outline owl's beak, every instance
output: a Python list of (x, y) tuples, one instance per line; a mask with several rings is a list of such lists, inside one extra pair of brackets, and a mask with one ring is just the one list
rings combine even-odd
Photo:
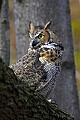
[(39, 42), (37, 40), (33, 40), (32, 45), (32, 47), (35, 47)]
[(33, 49), (34, 47), (34, 49), (40, 46), (42, 44), (35, 38), (33, 38), (32, 41), (32, 45), (31, 45)]

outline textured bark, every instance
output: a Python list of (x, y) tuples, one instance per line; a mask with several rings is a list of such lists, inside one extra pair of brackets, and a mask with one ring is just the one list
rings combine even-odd
[(16, 0), (14, 0), (14, 12), (15, 22), (16, 36), (16, 41), (17, 55), (18, 60), (20, 58), (25, 54), (26, 54), (29, 46), (29, 39), (28, 32), (29, 20), (27, 20), (27, 18), (26, 11), (29, 9), (26, 8), (27, 4), (23, 3), (25, 0), (23, 0), (21, 3), (20, 0), (18, 1), (20, 2), (16, 2)]
[(29, 21), (31, 21), (36, 25), (40, 24), (43, 25), (50, 20), (52, 21), (52, 25), (51, 28), (58, 37), (62, 41), (64, 48), (65, 48), (63, 57), (62, 70), (60, 78), (56, 86), (55, 91), (52, 91), (50, 95), (49, 96), (51, 99), (56, 101), (56, 102), (60, 107), (62, 109), (68, 112), (77, 120), (79, 120), (80, 116), (79, 115), (79, 106), (76, 83), (75, 74), (75, 67), (74, 63), (73, 46), (71, 30), (70, 17), (70, 11), (69, 4), (69, 0), (25, 0), (21, 2), (23, 3), (16, 1), (18, 0), (14, 0), (14, 9), (16, 34), (16, 39), (18, 53), (17, 51), (18, 58), (19, 58), (24, 54), (27, 52), (27, 47), (29, 42), (28, 39), (28, 33), (27, 35)]
[(10, 60), (10, 30), (9, 23), (10, 25), (9, 20), (9, 11), (8, 0), (4, 0), (0, 2), (2, 2), (2, 6), (1, 4), (0, 8), (1, 6), (0, 11), (0, 57), (2, 57), (2, 58), (9, 66)]
[(18, 79), (17, 78), (14, 73), (10, 68), (6, 66), (6, 64), (0, 59), (0, 90), (0, 120), (5, 120), (3, 119), (10, 120), (74, 120), (74, 119), (70, 117), (70, 115), (61, 111), (57, 106), (53, 105), (52, 105), (47, 101), (40, 95), (29, 87), (28, 87), (27, 83), (22, 81)]

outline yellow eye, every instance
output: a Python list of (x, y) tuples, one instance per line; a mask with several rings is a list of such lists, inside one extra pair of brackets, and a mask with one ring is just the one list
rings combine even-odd
[(44, 35), (43, 34), (39, 34), (38, 38), (40, 39), (44, 38)]

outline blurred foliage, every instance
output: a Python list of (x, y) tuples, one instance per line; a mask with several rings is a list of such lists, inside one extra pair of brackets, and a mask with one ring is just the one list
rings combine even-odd
[(80, 50), (80, 1), (78, 0), (70, 0), (70, 5), (71, 13), (71, 17), (72, 31), (73, 39), (74, 41), (74, 45), (75, 49)]
[(74, 40), (74, 45), (75, 47), (75, 43), (80, 50), (80, 45), (79, 47), (80, 43), (80, 19), (76, 20), (72, 19), (72, 28)]
[(80, 70), (80, 51), (75, 51), (74, 54), (75, 58), (76, 68), (79, 72)]
[(74, 44), (74, 51), (75, 49), (74, 54), (75, 59), (76, 71), (76, 76), (78, 89), (79, 99), (80, 101), (80, 0), (70, 0), (70, 4), (71, 14), (71, 18), (72, 32)]

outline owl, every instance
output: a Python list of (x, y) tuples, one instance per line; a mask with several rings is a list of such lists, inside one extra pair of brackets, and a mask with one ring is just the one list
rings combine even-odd
[(22, 81), (26, 81), (30, 87), (35, 89), (35, 91), (37, 91), (44, 96), (47, 97), (50, 92), (55, 86), (57, 80), (59, 76), (60, 70), (61, 72), (61, 68), (62, 54), (64, 49), (61, 42), (60, 41), (57, 37), (49, 28), (51, 24), (51, 22), (49, 22), (43, 26), (34, 26), (30, 21), (29, 28), (29, 34), (30, 40), (29, 38), (30, 43), (28, 51), (28, 53), (26, 54), (15, 63), (11, 65), (10, 64), (10, 68), (12, 68), (17, 77), (21, 79)]

